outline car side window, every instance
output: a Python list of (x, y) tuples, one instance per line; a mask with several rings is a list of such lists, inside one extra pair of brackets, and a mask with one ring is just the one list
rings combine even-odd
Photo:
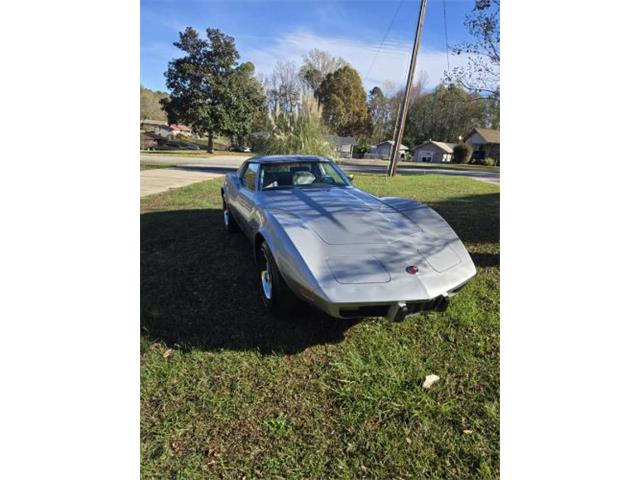
[(257, 181), (258, 163), (249, 163), (245, 169), (242, 175), (243, 184), (248, 190), (255, 191), (257, 188)]

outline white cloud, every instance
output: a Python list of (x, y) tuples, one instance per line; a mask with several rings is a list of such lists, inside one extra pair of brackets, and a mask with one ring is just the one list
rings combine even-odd
[[(313, 48), (324, 50), (335, 56), (341, 56), (359, 71), (367, 89), (375, 85), (381, 85), (387, 80), (393, 82), (396, 88), (404, 87), (412, 46), (411, 42), (387, 42), (378, 52), (379, 44), (373, 44), (351, 38), (322, 36), (308, 31), (296, 31), (273, 39), (270, 43), (260, 48), (242, 48), (242, 59), (253, 62), (258, 73), (269, 74), (277, 60), (292, 61), (301, 64), (303, 55)], [(440, 82), (447, 67), (446, 52), (429, 49), (427, 43), (427, 48), (422, 50), (418, 59), (416, 73), (423, 72), (427, 74), (427, 88), (432, 88)], [(449, 54), (451, 67), (466, 65), (466, 58)]]

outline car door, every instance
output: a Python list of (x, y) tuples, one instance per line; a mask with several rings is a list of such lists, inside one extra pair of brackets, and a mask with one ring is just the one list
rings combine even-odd
[(237, 202), (236, 202), (239, 224), (248, 235), (252, 234), (256, 223), (255, 215), (256, 205), (256, 197), (258, 185), (258, 178), (259, 164), (255, 162), (249, 162), (243, 171), (240, 178), (240, 186), (237, 193)]

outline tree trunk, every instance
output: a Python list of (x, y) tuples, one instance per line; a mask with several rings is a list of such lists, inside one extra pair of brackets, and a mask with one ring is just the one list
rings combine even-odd
[(209, 153), (213, 153), (213, 134), (212, 132), (208, 132), (208, 139), (207, 152)]

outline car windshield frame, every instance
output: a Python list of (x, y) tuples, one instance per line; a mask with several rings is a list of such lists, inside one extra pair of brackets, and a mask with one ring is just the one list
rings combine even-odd
[[(342, 188), (348, 187), (352, 185), (349, 179), (339, 167), (334, 162), (327, 160), (293, 160), (285, 162), (261, 163), (258, 175), (258, 191), (292, 190), (298, 188), (302, 189), (325, 188), (337, 187)], [(265, 171), (272, 167), (275, 169), (278, 167), (294, 166), (298, 166), (309, 165), (309, 172), (313, 165), (322, 165), (323, 168), (333, 170), (338, 176), (342, 183), (314, 182), (307, 184), (298, 184), (267, 186), (265, 189), (264, 180)]]

